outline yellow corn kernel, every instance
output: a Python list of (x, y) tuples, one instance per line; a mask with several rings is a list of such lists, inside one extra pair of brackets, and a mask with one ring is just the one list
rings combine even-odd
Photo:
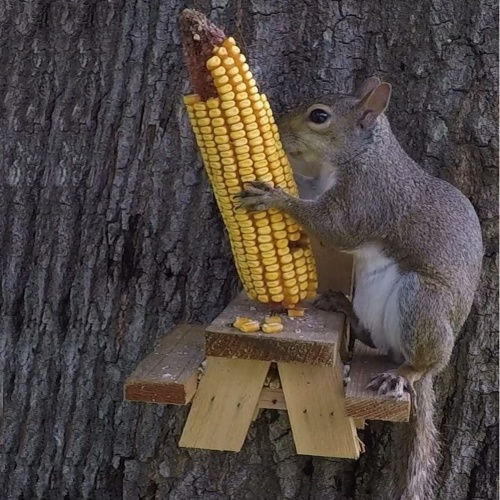
[(260, 325), (258, 321), (257, 321), (250, 320), (240, 325), (238, 329), (242, 332), (247, 333), (253, 333), (259, 331), (260, 327)]
[(267, 334), (278, 333), (282, 331), (283, 331), (283, 324), (279, 323), (270, 323), (268, 324), (266, 323), (261, 326), (262, 331)]
[(236, 317), (236, 319), (233, 323), (233, 327), (237, 328), (239, 329), (242, 325), (252, 321), (250, 318), (244, 317)]
[(281, 323), (281, 318), (278, 316), (266, 316), (264, 322), (267, 324), (277, 323)]
[(302, 308), (290, 308), (292, 309), (288, 309), (288, 316), (293, 317), (303, 317), (305, 312), (306, 311)]
[[(317, 280), (314, 261), (309, 241), (296, 222), (287, 215), (274, 210), (251, 213), (239, 206), (234, 196), (240, 193), (245, 183), (256, 180), (270, 183), (283, 189), (293, 196), (297, 196), (297, 189), (288, 160), (281, 145), (279, 134), (267, 97), (260, 93), (246, 59), (232, 38), (227, 38), (220, 47), (215, 48), (213, 55), (205, 65), (211, 74), (218, 97), (210, 98), (204, 103), (198, 95), (185, 96), (184, 101), (204, 166), (214, 191), (215, 198), (228, 232), (237, 272), (249, 297), (260, 302), (294, 308), (299, 301), (316, 294)], [(237, 317), (234, 326), (242, 331), (253, 332), (260, 328), (259, 322)], [(265, 328), (271, 331), (281, 331), (280, 317), (272, 316), (266, 319)]]

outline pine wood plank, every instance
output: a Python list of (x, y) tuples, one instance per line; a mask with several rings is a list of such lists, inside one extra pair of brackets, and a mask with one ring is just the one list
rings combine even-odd
[(360, 446), (354, 421), (345, 416), (343, 381), (341, 363), (336, 363), (334, 367), (326, 366), (317, 366), (298, 364), (278, 363), (278, 367), (297, 452), (299, 454), (329, 457), (348, 458), (358, 458), (360, 454)]
[(347, 295), (351, 294), (353, 279), (352, 271), (353, 267), (353, 260), (351, 255), (342, 252), (332, 247), (327, 247), (321, 244), (314, 238), (310, 237), (313, 253), (316, 263), (318, 278), (318, 293), (323, 293), (329, 290), (335, 290), (340, 291)]
[(259, 416), (260, 412), (260, 408), (258, 404), (257, 405), (252, 416), (252, 422), (254, 422)]
[(126, 401), (184, 405), (192, 399), (197, 387), (197, 370), (204, 358), (203, 345), (204, 325), (187, 325), (183, 324), (177, 326), (157, 342), (152, 352), (142, 360), (132, 374), (126, 380), (124, 386), (124, 397)]
[[(330, 290), (339, 291), (350, 297), (353, 297), (354, 272), (353, 259), (351, 255), (340, 251), (333, 247), (322, 244), (313, 237), (310, 237), (312, 248), (316, 263), (318, 278), (318, 294), (324, 293)], [(341, 316), (344, 323), (344, 328), (339, 349), (342, 361), (347, 361), (348, 357), (348, 348), (350, 333), (349, 323), (345, 319), (344, 315)]]
[(357, 429), (364, 429), (366, 425), (366, 423), (364, 419), (354, 419), (354, 422)]
[(367, 390), (366, 386), (372, 377), (381, 372), (398, 367), (388, 357), (379, 353), (376, 349), (372, 349), (357, 341), (355, 343), (350, 373), (350, 382), (347, 384), (345, 402), (347, 416), (357, 419), (393, 421), (405, 422), (409, 420), (411, 403), (409, 394), (405, 394), (402, 400), (397, 400), (389, 396), (378, 396), (375, 391)]
[(270, 363), (265, 361), (232, 359), (208, 357), (206, 367), (193, 401), (179, 444), (182, 447), (227, 451), (239, 451), (243, 444), (254, 414)]
[(264, 387), (261, 392), (258, 404), (259, 408), (270, 409), (285, 410), (287, 409), (283, 391), (282, 389), (273, 389), (266, 387)]
[(297, 362), (314, 365), (323, 365), (332, 366), (340, 343), (340, 338), (343, 333), (344, 325), (344, 315), (313, 309), (309, 303), (304, 305), (307, 309), (303, 318), (290, 318), (284, 313), (280, 314), (284, 328), (282, 332), (275, 334), (266, 334), (262, 332), (250, 333), (243, 333), (231, 326), (237, 316), (244, 316), (262, 323), (265, 316), (270, 313), (270, 309), (266, 305), (250, 300), (243, 291), (233, 302), (231, 302), (206, 330), (205, 337), (205, 347), (207, 356), (213, 356), (243, 359), (257, 359), (266, 361), (285, 362)]

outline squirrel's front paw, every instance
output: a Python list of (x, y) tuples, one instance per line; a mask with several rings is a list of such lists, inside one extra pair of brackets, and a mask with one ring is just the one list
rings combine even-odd
[(318, 309), (326, 311), (341, 312), (339, 313), (350, 314), (352, 310), (352, 304), (343, 292), (330, 290), (320, 295), (313, 303), (313, 306)]
[(280, 188), (275, 188), (266, 183), (258, 181), (254, 181), (245, 184), (245, 186), (241, 193), (235, 196), (241, 205), (252, 211), (261, 211), (273, 208), (281, 208), (282, 202), (287, 196)]
[(367, 385), (367, 389), (373, 389), (380, 395), (384, 395), (393, 396), (397, 399), (401, 399), (406, 391), (411, 393), (411, 388), (407, 379), (400, 375), (395, 371), (387, 371), (379, 374), (372, 378), (369, 384)]

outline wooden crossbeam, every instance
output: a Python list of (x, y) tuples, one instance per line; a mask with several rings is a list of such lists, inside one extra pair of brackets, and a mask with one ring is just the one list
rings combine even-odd
[(270, 409), (285, 410), (287, 409), (286, 404), (284, 397), (283, 390), (281, 389), (273, 389), (266, 387), (264, 387), (261, 392), (259, 399), (258, 407), (264, 409)]
[(405, 394), (401, 400), (397, 400), (390, 396), (379, 396), (374, 391), (365, 389), (371, 378), (381, 372), (396, 368), (397, 365), (386, 356), (381, 354), (376, 350), (368, 347), (356, 340), (349, 376), (351, 380), (347, 385), (345, 392), (345, 401), (346, 415), (355, 419), (370, 420), (399, 421), (404, 422), (409, 420), (411, 407), (409, 394)]
[(176, 327), (157, 342), (152, 352), (143, 360), (126, 380), (124, 388), (124, 399), (127, 401), (185, 405), (191, 400), (197, 388), (197, 371), (205, 356), (203, 350), (203, 343), (204, 325), (187, 325), (183, 324)]

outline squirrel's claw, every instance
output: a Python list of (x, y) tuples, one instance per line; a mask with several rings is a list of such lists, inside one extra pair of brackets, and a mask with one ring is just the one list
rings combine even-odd
[(243, 193), (246, 190), (257, 190), (266, 192), (270, 192), (274, 190), (275, 189), (271, 184), (260, 181), (250, 181), (252, 182), (248, 182), (244, 183), (244, 189)]
[(254, 182), (245, 183), (244, 188), (241, 192), (233, 197), (238, 201), (240, 205), (252, 211), (262, 211), (276, 206), (280, 197), (281, 190), (275, 188), (269, 184), (258, 181), (252, 181)]
[(395, 399), (401, 399), (404, 395), (405, 392), (410, 392), (409, 382), (402, 376), (393, 371), (387, 371), (379, 374), (372, 378), (367, 386), (367, 389), (373, 389), (380, 395), (394, 396)]

